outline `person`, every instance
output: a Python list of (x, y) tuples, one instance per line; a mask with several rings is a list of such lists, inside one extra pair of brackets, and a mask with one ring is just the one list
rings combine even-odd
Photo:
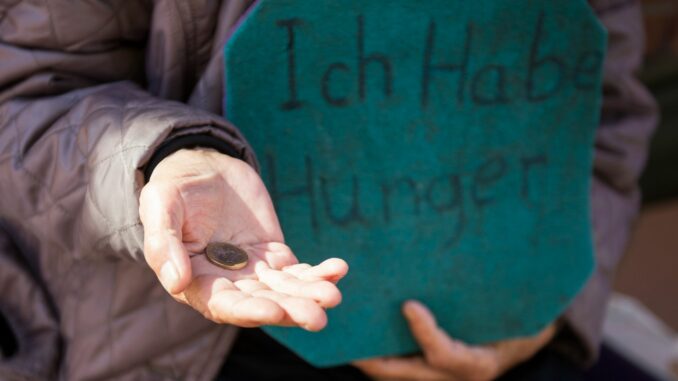
[[(342, 301), (337, 282), (349, 271), (342, 259), (330, 259), (318, 265), (298, 264), (290, 248), (286, 246), (267, 191), (258, 176), (256, 157), (237, 128), (222, 118), (223, 82), (222, 47), (253, 1), (110, 0), (105, 2), (47, 0), (39, 3), (15, 0), (0, 4), (0, 262), (0, 280), (4, 291), (0, 308), (15, 333), (18, 344), (14, 355), (0, 361), (0, 376), (9, 379), (179, 379), (186, 380), (237, 379), (239, 354), (265, 374), (268, 364), (264, 348), (244, 348), (258, 343), (255, 331), (247, 331), (236, 343), (237, 326), (290, 325), (318, 331), (328, 322), (325, 310)], [(397, 359), (372, 359), (340, 371), (348, 377), (376, 378), (489, 380), (550, 348), (580, 364), (590, 364), (596, 357), (604, 304), (609, 291), (612, 271), (621, 255), (638, 205), (637, 179), (644, 162), (648, 138), (657, 117), (653, 101), (632, 74), (641, 62), (642, 36), (638, 1), (594, 0), (590, 2), (609, 32), (601, 125), (597, 133), (592, 199), (597, 261), (595, 274), (561, 319), (537, 336), (480, 347), (469, 347), (436, 328), (434, 318), (422, 304), (407, 302), (405, 312), (424, 355)], [(246, 248), (251, 258), (246, 268), (237, 271), (219, 270), (199, 255), (208, 242), (227, 241)], [(336, 373), (314, 371), (314, 377), (336, 377)]]

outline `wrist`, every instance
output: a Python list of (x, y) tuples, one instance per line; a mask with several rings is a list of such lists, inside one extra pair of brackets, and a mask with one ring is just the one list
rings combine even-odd
[(149, 177), (147, 182), (155, 182), (168, 180), (173, 182), (179, 179), (183, 179), (182, 181), (193, 178), (217, 175), (219, 171), (216, 167), (220, 166), (214, 161), (221, 159), (230, 157), (210, 148), (196, 147), (192, 148), (182, 148), (169, 154), (163, 158), (157, 163)]
[(160, 163), (171, 155), (181, 150), (202, 149), (210, 149), (235, 158), (241, 158), (241, 152), (239, 152), (228, 143), (213, 136), (208, 134), (194, 134), (176, 137), (169, 140), (162, 144), (154, 153), (144, 168), (144, 174), (145, 182), (149, 181), (153, 172)]

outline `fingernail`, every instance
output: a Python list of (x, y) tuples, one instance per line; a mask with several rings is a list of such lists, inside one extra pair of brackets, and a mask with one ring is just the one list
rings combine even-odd
[(414, 314), (415, 302), (411, 300), (409, 300), (404, 303), (402, 308), (403, 312), (404, 315), (409, 318), (413, 317)]
[(160, 273), (161, 279), (163, 284), (167, 290), (172, 290), (178, 281), (178, 273), (175, 266), (171, 261), (167, 261), (162, 265)]

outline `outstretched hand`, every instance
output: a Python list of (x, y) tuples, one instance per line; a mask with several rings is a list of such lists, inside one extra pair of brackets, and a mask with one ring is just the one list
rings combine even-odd
[(411, 332), (422, 350), (422, 356), (406, 357), (387, 357), (358, 361), (353, 364), (375, 380), (458, 381), (492, 381), (514, 366), (530, 358), (554, 337), (556, 329), (553, 323), (538, 334), (532, 337), (508, 340), (485, 346), (471, 346), (452, 338), (438, 326), (432, 313), (421, 302), (409, 301), (403, 306), (403, 312), (409, 324)]
[[(328, 323), (325, 309), (339, 305), (342, 296), (335, 284), (347, 273), (348, 266), (342, 259), (332, 258), (316, 266), (300, 264), (288, 246), (284, 244), (283, 235), (268, 192), (257, 173), (245, 162), (207, 149), (179, 150), (162, 160), (154, 170), (150, 180), (142, 190), (140, 200), (140, 215), (144, 228), (144, 252), (146, 260), (159, 278), (163, 286), (176, 300), (188, 304), (212, 321), (247, 327), (266, 325), (298, 326), (313, 331), (322, 329)], [(221, 269), (208, 261), (203, 252), (209, 242), (225, 242), (238, 246), (247, 252), (250, 260), (245, 268), (238, 270)]]

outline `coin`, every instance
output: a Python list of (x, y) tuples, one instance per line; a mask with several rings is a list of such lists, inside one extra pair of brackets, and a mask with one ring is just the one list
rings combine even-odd
[(246, 252), (237, 246), (223, 242), (215, 242), (208, 244), (205, 251), (207, 259), (214, 264), (220, 267), (230, 270), (238, 270), (244, 268), (248, 262), (248, 256)]

